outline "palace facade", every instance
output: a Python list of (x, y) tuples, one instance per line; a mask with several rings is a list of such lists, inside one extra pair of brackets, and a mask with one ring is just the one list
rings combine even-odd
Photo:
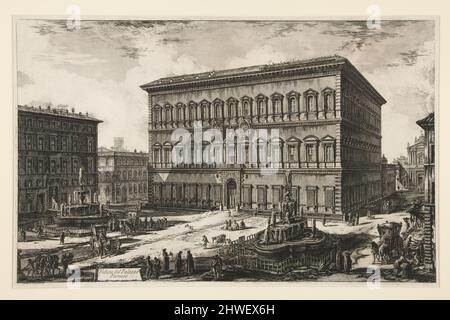
[(425, 173), (424, 169), (425, 153), (425, 138), (423, 134), (418, 137), (416, 137), (414, 143), (410, 145), (409, 142), (407, 147), (408, 161), (404, 166), (408, 173), (407, 186), (408, 190), (413, 191), (419, 193), (423, 193), (425, 185)]
[(120, 151), (115, 151), (104, 148), (100, 148), (98, 152), (98, 175), (99, 201), (104, 204), (117, 203), (135, 203), (140, 202), (147, 203), (148, 197), (148, 178), (147, 174), (148, 166), (148, 154), (140, 152)]
[(97, 189), (97, 125), (102, 122), (86, 113), (76, 113), (73, 107), (70, 112), (67, 108), (59, 108), (24, 106), (18, 105), (18, 214), (28, 214), (45, 213), (52, 205), (53, 199), (57, 204), (75, 202), (80, 186), (80, 170), (81, 168), (84, 187), (83, 193), (87, 193), (89, 200), (93, 203)]
[[(382, 196), (381, 183), (381, 107), (386, 101), (347, 59), (337, 56), (276, 64), (256, 66), (163, 78), (140, 86), (148, 93), (149, 127), (149, 203), (155, 206), (205, 208), (221, 206), (228, 208), (238, 205), (244, 210), (267, 210), (278, 209), (283, 198), (288, 179), (292, 186), (292, 195), (297, 204), (299, 213), (310, 218), (346, 219), (369, 203), (379, 200)], [(189, 156), (180, 161), (173, 162), (182, 144), (178, 136), (173, 135), (174, 130), (193, 134), (195, 124), (201, 124), (203, 132), (214, 127), (222, 136), (224, 154), (197, 152), (182, 153)], [(259, 137), (254, 146), (244, 140), (245, 157), (239, 161), (238, 149), (226, 134), (226, 129), (255, 129), (278, 130), (278, 136)], [(214, 150), (214, 140), (204, 134), (200, 146)], [(248, 150), (256, 147), (256, 156), (248, 156)], [(274, 141), (278, 147), (273, 150)]]

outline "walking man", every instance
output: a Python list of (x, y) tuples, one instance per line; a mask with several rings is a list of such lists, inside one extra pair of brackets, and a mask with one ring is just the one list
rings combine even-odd
[(65, 239), (65, 235), (63, 230), (60, 235), (60, 244), (62, 244), (63, 246)]

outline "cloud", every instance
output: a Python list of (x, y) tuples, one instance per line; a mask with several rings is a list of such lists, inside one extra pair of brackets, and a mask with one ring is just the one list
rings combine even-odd
[(18, 87), (22, 87), (26, 85), (32, 84), (34, 83), (31, 79), (26, 73), (19, 71), (17, 73), (17, 83)]
[(117, 20), (82, 21), (80, 30), (68, 32), (64, 20), (27, 20), (18, 22), (18, 63), (19, 103), (38, 103), (67, 104), (75, 107), (80, 111), (93, 113), (104, 121), (99, 132), (100, 145), (110, 146), (114, 136), (124, 136), (130, 149), (147, 149), (147, 100), (145, 92), (140, 89), (139, 85), (167, 76), (316, 57), (338, 53), (348, 58), (388, 101), (383, 108), (383, 150), (390, 159), (404, 152), (407, 142), (412, 140), (419, 130), (415, 121), (434, 109), (435, 97), (435, 38), (433, 21), (382, 21), (382, 28), (378, 30), (367, 29), (365, 21), (162, 21)]
[(417, 62), (418, 57), (422, 56), (426, 56), (426, 54), (421, 54), (419, 53), (419, 49), (414, 49), (403, 52), (400, 53), (401, 59), (404, 63), (406, 65), (410, 66), (414, 66)]

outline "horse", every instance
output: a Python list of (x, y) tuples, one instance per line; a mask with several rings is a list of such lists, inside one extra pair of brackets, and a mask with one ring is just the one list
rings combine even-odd
[(383, 242), (379, 247), (379, 253), (380, 261), (382, 264), (384, 260), (385, 262), (390, 260), (390, 257), (389, 246), (387, 243)]
[(204, 235), (202, 237), (202, 244), (203, 248), (207, 248), (209, 242), (207, 237)]
[(214, 243), (216, 245), (224, 245), (226, 242), (226, 236), (225, 234), (221, 234), (217, 236), (210, 238), (212, 239), (212, 243)]
[(379, 249), (380, 248), (378, 244), (374, 241), (372, 241), (371, 246), (371, 250), (373, 257), (373, 263), (377, 262), (375, 261), (377, 260), (381, 262), (381, 259)]
[(50, 256), (49, 257), (48, 263), (50, 270), (48, 271), (52, 273), (50, 274), (53, 276), (55, 275), (55, 271), (58, 271), (59, 274), (59, 258), (57, 254), (55, 254)]

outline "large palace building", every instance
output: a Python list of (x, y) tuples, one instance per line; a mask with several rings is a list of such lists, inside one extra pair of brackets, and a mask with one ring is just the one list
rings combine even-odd
[[(286, 185), (292, 185), (291, 194), (297, 203), (299, 213), (309, 218), (346, 219), (382, 196), (380, 167), (381, 157), (381, 107), (386, 101), (348, 60), (338, 55), (316, 59), (248, 67), (163, 78), (141, 86), (148, 94), (149, 122), (149, 202), (155, 206), (205, 208), (222, 206), (228, 208), (238, 205), (244, 210), (277, 210), (284, 196)], [(243, 132), (258, 131), (278, 132), (276, 137), (271, 134), (258, 136), (257, 140), (245, 138), (243, 150), (236, 147), (240, 140), (227, 136), (227, 130), (241, 128)], [(223, 141), (223, 153), (197, 151), (194, 127), (200, 124), (203, 130), (200, 145), (204, 148)], [(177, 160), (178, 146), (186, 144), (179, 132), (192, 133), (194, 151), (183, 154), (183, 161)], [(223, 136), (215, 140), (204, 133), (212, 127)], [(248, 156), (249, 149), (256, 150), (256, 156)], [(237, 149), (245, 151), (245, 156), (240, 158)]]
[(76, 113), (75, 109), (25, 106), (18, 105), (18, 211), (20, 215), (27, 214), (45, 213), (55, 203), (60, 204), (73, 202), (77, 197), (76, 193), (79, 188), (80, 177), (82, 175), (85, 191), (88, 195), (90, 201), (94, 201), (97, 189), (97, 126), (101, 121), (87, 114)]

